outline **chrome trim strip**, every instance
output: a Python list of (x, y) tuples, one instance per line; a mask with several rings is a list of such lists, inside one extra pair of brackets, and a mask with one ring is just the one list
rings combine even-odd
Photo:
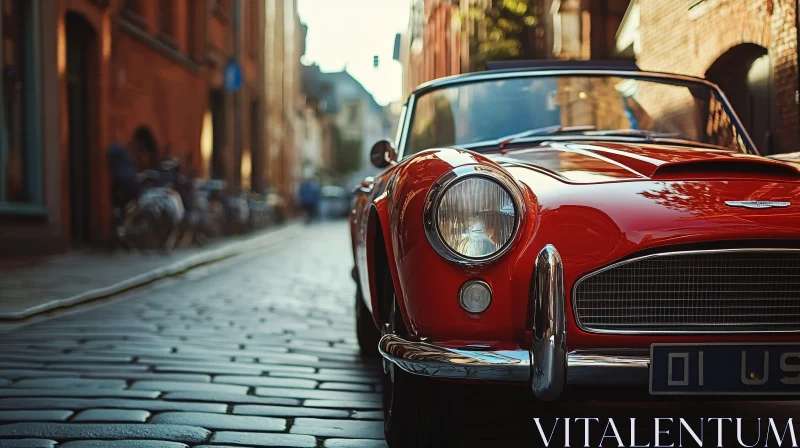
[(571, 385), (648, 385), (650, 372), (649, 366), (650, 360), (650, 353), (648, 349), (592, 349), (571, 351), (568, 356), (568, 370), (567, 383)]
[(370, 193), (374, 187), (374, 177), (370, 176), (367, 176), (362, 182), (359, 188), (359, 191), (366, 194)]
[(548, 244), (541, 251), (536, 259), (535, 274), (536, 282), (534, 292), (533, 341), (531, 352), (533, 362), (532, 377), (532, 386), (534, 394), (541, 400), (550, 401), (557, 399), (561, 394), (567, 378), (567, 357), (565, 300), (562, 259), (554, 246)]
[(523, 70), (513, 69), (501, 71), (476, 72), (440, 78), (419, 85), (412, 93), (416, 95), (431, 90), (447, 86), (465, 83), (489, 80), (500, 80), (512, 78), (563, 75), (617, 75), (622, 77), (668, 79), (674, 79), (686, 82), (692, 82), (704, 84), (718, 89), (717, 85), (703, 78), (677, 74), (662, 73), (658, 72), (603, 69), (564, 68), (564, 69), (530, 70)]
[(733, 207), (739, 207), (753, 209), (785, 208), (790, 206), (792, 204), (790, 202), (778, 201), (753, 201), (744, 200), (740, 201), (725, 201), (725, 205)]
[(384, 358), (409, 373), (428, 377), (496, 381), (527, 382), (530, 378), (530, 353), (526, 350), (493, 351), (483, 350), (447, 348), (424, 342), (410, 342), (392, 334), (387, 334), (379, 341), (379, 351)]
[[(425, 199), (423, 214), (424, 229), (428, 240), (433, 248), (444, 258), (450, 261), (466, 267), (475, 267), (487, 264), (501, 257), (511, 248), (516, 240), (525, 218), (526, 212), (525, 202), (520, 189), (515, 180), (503, 170), (490, 165), (475, 164), (457, 167), (440, 177), (430, 188)], [(443, 241), (439, 232), (436, 217), (440, 201), (450, 186), (469, 177), (483, 177), (498, 183), (511, 197), (515, 207), (515, 226), (513, 234), (502, 248), (490, 256), (481, 258), (468, 258), (454, 251)]]
[[(514, 78), (549, 76), (565, 76), (576, 75), (599, 76), (604, 75), (626, 77), (637, 79), (671, 79), (686, 82), (692, 82), (706, 85), (715, 91), (727, 113), (733, 118), (735, 128), (744, 141), (749, 153), (756, 155), (760, 155), (759, 151), (751, 137), (744, 127), (740, 119), (722, 90), (715, 84), (705, 79), (684, 75), (642, 71), (610, 70), (599, 70), (577, 69), (569, 69), (539, 70), (518, 70), (479, 72), (436, 79), (418, 86), (411, 94), (412, 99), (435, 89), (452, 85), (463, 84), (488, 80), (500, 80)], [(410, 107), (409, 121), (413, 119), (413, 103), (409, 103)], [(400, 161), (405, 154), (404, 147), (399, 153)], [(602, 142), (602, 137), (597, 139)]]
[(406, 121), (408, 109), (408, 101), (402, 107), (401, 112), (399, 116), (398, 126), (394, 137), (393, 144), (398, 157), (398, 161), (402, 159), (399, 155), (399, 146), (402, 139)]
[(578, 285), (585, 280), (608, 270), (627, 264), (652, 258), (679, 255), (740, 252), (784, 252), (789, 253), (800, 252), (800, 249), (784, 248), (735, 248), (731, 249), (716, 249), (662, 252), (647, 255), (616, 262), (589, 273), (583, 276), (575, 282), (571, 290), (572, 309), (576, 324), (583, 332), (598, 334), (656, 335), (663, 334), (679, 334), (686, 335), (709, 334), (760, 334), (764, 333), (779, 334), (793, 334), (800, 333), (800, 330), (794, 331), (773, 331), (769, 330), (747, 331), (733, 331), (724, 328), (717, 330), (697, 331), (663, 330), (644, 331), (640, 330), (609, 330), (588, 328), (581, 323), (577, 310), (575, 297)]
[(405, 154), (405, 148), (407, 144), (412, 119), (415, 108), (414, 107), (416, 99), (416, 94), (412, 93), (408, 99), (406, 109), (399, 141), (398, 140), (396, 149), (397, 153), (397, 161), (402, 161)]
[[(443, 379), (467, 379), (503, 382), (518, 382), (522, 383), (531, 381), (531, 351), (518, 349), (501, 351), (481, 349), (474, 346), (467, 346), (463, 348), (447, 348), (424, 342), (415, 342), (407, 341), (393, 334), (387, 334), (380, 340), (379, 351), (385, 360), (393, 363), (406, 372), (417, 375)], [(649, 349), (598, 349), (596, 350), (578, 350), (568, 353), (569, 371), (567, 383), (577, 385), (647, 385), (649, 377)]]

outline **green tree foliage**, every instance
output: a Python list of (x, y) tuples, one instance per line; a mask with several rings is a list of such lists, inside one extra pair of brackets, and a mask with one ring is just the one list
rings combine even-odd
[(470, 8), (471, 20), (478, 20), (478, 25), (486, 28), (486, 38), (482, 39), (477, 35), (473, 37), (472, 45), (475, 50), (475, 69), (479, 70), (485, 68), (485, 63), (491, 61), (526, 59), (537, 59), (537, 27), (540, 23), (541, 7), (540, 0), (492, 0), (490, 9), (486, 10), (477, 5)]
[(415, 125), (411, 137), (411, 147), (413, 152), (419, 151), (436, 147), (449, 146), (456, 143), (455, 118), (453, 112), (453, 106), (445, 95), (436, 92), (421, 98), (417, 106), (419, 125)]
[(335, 135), (336, 139), (335, 156), (335, 170), (337, 174), (344, 175), (356, 171), (361, 168), (361, 163), (362, 139), (347, 139), (343, 137), (341, 132), (337, 129)]

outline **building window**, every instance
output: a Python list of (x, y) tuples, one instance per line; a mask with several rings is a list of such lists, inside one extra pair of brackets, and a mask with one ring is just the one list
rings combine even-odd
[(128, 22), (132, 23), (141, 28), (145, 28), (147, 24), (144, 18), (145, 14), (145, 6), (142, 2), (148, 0), (122, 0), (120, 13)]
[(265, 20), (265, 16), (258, 3), (259, 2), (250, 2), (246, 4), (250, 8), (249, 15), (249, 41), (245, 44), (249, 46), (249, 53), (251, 57), (256, 58), (258, 55), (258, 51), (260, 39), (259, 31), (261, 23)]
[(142, 0), (123, 0), (123, 4), (122, 7), (123, 9), (140, 16), (144, 15), (143, 14), (143, 7)]
[(347, 113), (348, 118), (347, 119), (347, 124), (354, 126), (359, 124), (359, 104), (355, 103), (353, 104), (349, 104), (347, 108), (348, 112)]
[(38, 48), (35, 44), (35, 26), (41, 1), (19, 0), (2, 0), (0, 31), (3, 40), (0, 54), (3, 64), (0, 74), (2, 86), (0, 116), (0, 211), (15, 209), (22, 211), (27, 206), (31, 207), (40, 206), (41, 198), (39, 149), (38, 70)]
[(174, 10), (175, 4), (173, 0), (159, 0), (158, 7), (158, 18), (159, 32), (165, 36), (174, 37)]
[(186, 51), (190, 59), (195, 60), (197, 59), (195, 54), (197, 45), (196, 43), (195, 20), (196, 15), (195, 8), (189, 3), (185, 8), (186, 28), (185, 26)]
[(224, 20), (230, 19), (232, 12), (232, 6), (233, 0), (210, 0), (209, 2), (210, 10), (220, 18)]

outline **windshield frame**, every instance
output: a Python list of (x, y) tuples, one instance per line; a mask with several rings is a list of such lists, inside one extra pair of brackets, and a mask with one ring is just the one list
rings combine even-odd
[[(522, 78), (565, 76), (609, 77), (609, 76), (683, 86), (688, 83), (700, 84), (707, 87), (717, 95), (725, 110), (731, 117), (735, 128), (744, 142), (748, 154), (761, 155), (724, 93), (717, 85), (702, 78), (673, 74), (642, 71), (609, 70), (569, 69), (549, 69), (547, 70), (505, 70), (481, 72), (464, 75), (458, 75), (434, 80), (420, 86), (410, 94), (407, 104), (406, 115), (403, 119), (402, 138), (398, 145), (398, 160), (402, 160), (407, 156), (406, 152), (409, 140), (408, 136), (412, 126), (416, 110), (415, 103), (418, 98), (437, 90), (488, 81)], [(518, 143), (529, 143), (543, 140), (540, 136), (532, 139), (519, 138)], [(601, 136), (593, 136), (595, 141), (620, 141)], [(471, 144), (472, 148), (491, 146)], [(450, 147), (462, 147), (470, 145), (453, 145)], [(694, 142), (701, 146), (708, 146), (698, 142)], [(573, 136), (580, 137), (580, 133)]]

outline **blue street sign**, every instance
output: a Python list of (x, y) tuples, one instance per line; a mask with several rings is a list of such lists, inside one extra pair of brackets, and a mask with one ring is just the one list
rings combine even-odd
[(242, 75), (241, 66), (235, 60), (231, 60), (226, 65), (224, 69), (223, 80), (223, 86), (224, 90), (233, 92), (234, 91), (238, 91), (242, 85)]

